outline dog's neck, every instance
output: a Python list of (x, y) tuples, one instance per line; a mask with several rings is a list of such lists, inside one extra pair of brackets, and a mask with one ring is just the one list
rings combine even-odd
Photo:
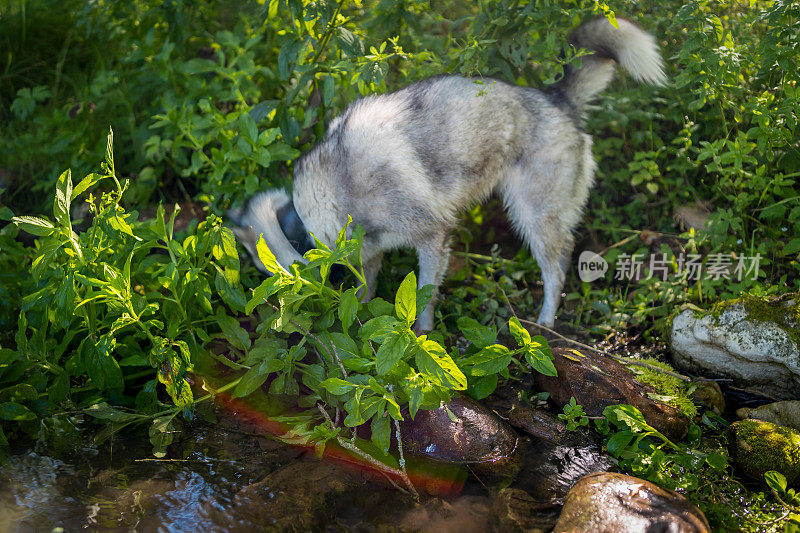
[(309, 250), (315, 248), (315, 244), (310, 234), (299, 215), (292, 200), (275, 213), (282, 231), (289, 242), (300, 255), (302, 255)]

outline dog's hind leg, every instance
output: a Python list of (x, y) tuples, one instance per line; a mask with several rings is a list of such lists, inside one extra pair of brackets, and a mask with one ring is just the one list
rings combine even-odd
[(418, 288), (420, 289), (426, 285), (434, 285), (434, 293), (424, 310), (420, 311), (414, 326), (414, 331), (419, 334), (433, 329), (434, 321), (434, 311), (438, 289), (446, 272), (449, 260), (450, 238), (448, 230), (436, 234), (431, 238), (416, 247), (419, 265)]
[(580, 207), (573, 205), (560, 205), (559, 201), (548, 204), (546, 199), (540, 199), (530, 194), (521, 194), (517, 191), (508, 190), (503, 193), (509, 216), (515, 228), (529, 247), (541, 270), (544, 289), (544, 300), (537, 322), (548, 327), (553, 326), (573, 244), (572, 228), (573, 211), (580, 212)]

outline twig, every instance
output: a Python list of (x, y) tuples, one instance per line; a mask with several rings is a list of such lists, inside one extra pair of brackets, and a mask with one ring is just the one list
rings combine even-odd
[(407, 474), (400, 428), (398, 420), (394, 420), (396, 433), (397, 445), (399, 453), (399, 463), (402, 474), (402, 478), (414, 495), (415, 499), (419, 499), (419, 495), (417, 494), (413, 484)]
[[(615, 355), (608, 352), (588, 345), (564, 336), (550, 328), (529, 320), (519, 319), (521, 323), (523, 323), (536, 326), (556, 336), (565, 341), (580, 347), (600, 354), (611, 358), (625, 364), (642, 367), (671, 376), (686, 382), (693, 382), (692, 378), (683, 375), (675, 372), (659, 368), (659, 367), (634, 359)], [(715, 381), (707, 378), (698, 378), (697, 381)]]
[[(336, 441), (340, 446), (352, 452), (370, 464), (374, 466), (385, 476), (389, 479), (396, 488), (402, 492), (410, 492), (415, 501), (419, 499), (419, 495), (404, 470), (398, 470), (376, 459), (353, 444), (341, 437), (337, 436)], [(398, 486), (388, 475), (396, 476), (404, 480), (408, 487), (407, 491)], [(317, 404), (317, 408), (323, 415), (326, 420), (333, 426), (333, 422), (327, 412), (321, 405)]]
[(516, 313), (508, 298), (506, 293), (502, 287), (499, 283), (495, 282), (496, 287), (500, 290), (507, 305), (513, 316), (519, 320), (519, 318)]
[(609, 246), (604, 249), (596, 254), (597, 255), (602, 257), (605, 253), (612, 249), (622, 245), (640, 236), (642, 231), (637, 231), (635, 234), (625, 238), (625, 239)]
[(765, 397), (774, 401), (780, 401), (780, 399), (774, 396), (761, 391), (758, 391), (753, 389), (734, 387), (736, 386), (730, 386), (729, 388), (736, 391)]

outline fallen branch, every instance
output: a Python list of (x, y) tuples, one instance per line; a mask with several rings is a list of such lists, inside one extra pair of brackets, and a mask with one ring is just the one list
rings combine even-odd
[(657, 372), (674, 377), (686, 382), (699, 381), (713, 381), (715, 380), (704, 378), (698, 378), (696, 381), (689, 377), (670, 370), (666, 370), (650, 364), (631, 358), (614, 355), (609, 352), (588, 345), (564, 336), (550, 328), (529, 320), (519, 319), (521, 323), (533, 325), (550, 333), (569, 343), (577, 346), (611, 358), (621, 363), (629, 365), (642, 367)]

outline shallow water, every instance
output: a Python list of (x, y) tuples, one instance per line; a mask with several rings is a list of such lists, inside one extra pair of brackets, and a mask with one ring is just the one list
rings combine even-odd
[[(502, 487), (470, 478), (458, 496), (441, 498), (423, 494), (418, 503), (370, 475), (343, 464), (318, 460), (314, 454), (260, 437), (204, 425), (186, 432), (183, 439), (171, 448), (168, 460), (155, 460), (150, 455), (150, 443), (144, 438), (129, 437), (100, 449), (84, 449), (70, 457), (59, 459), (33, 451), (12, 456), (0, 472), (0, 532), (97, 530), (159, 532), (294, 530), (358, 531), (479, 531), (504, 530), (501, 520), (506, 512), (496, 496)], [(513, 485), (528, 490), (539, 503), (541, 528), (552, 527), (558, 508), (557, 504), (573, 481), (588, 471), (600, 470), (593, 452), (526, 441), (529, 451), (527, 465)]]

